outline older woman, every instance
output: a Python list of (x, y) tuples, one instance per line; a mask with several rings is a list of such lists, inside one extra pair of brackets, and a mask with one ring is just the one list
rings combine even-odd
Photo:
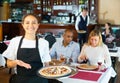
[(80, 62), (88, 59), (91, 65), (98, 65), (99, 60), (101, 62), (103, 66), (108, 67), (112, 66), (111, 65), (111, 60), (108, 48), (102, 41), (101, 32), (98, 31), (98, 30), (95, 30), (91, 31), (91, 32), (88, 39), (88, 43), (84, 44), (84, 46), (83, 46), (80, 54), (78, 58), (79, 63)]

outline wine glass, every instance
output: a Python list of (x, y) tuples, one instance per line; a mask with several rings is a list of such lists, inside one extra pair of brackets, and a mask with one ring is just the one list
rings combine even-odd
[(8, 36), (6, 34), (4, 37), (4, 41), (6, 41)]
[(102, 60), (100, 59), (99, 58), (97, 64), (98, 62), (98, 71), (102, 70), (101, 69), (102, 64)]
[(66, 57), (63, 55), (60, 56), (60, 61), (65, 64), (66, 62)]

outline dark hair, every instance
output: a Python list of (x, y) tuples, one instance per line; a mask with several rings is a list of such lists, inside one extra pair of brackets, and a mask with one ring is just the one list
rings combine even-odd
[(83, 12), (83, 10), (88, 11), (88, 8), (87, 7), (83, 7), (82, 10)]
[(73, 29), (67, 29), (64, 31), (64, 34), (67, 32), (75, 33), (73, 31)]
[(22, 23), (24, 23), (24, 19), (28, 16), (32, 16), (36, 18), (38, 22), (39, 23), (40, 23), (39, 18), (36, 14), (29, 13), (29, 14), (24, 15), (22, 18)]
[(110, 32), (111, 33), (113, 33), (111, 25), (112, 24), (108, 22), (105, 24), (108, 24)]

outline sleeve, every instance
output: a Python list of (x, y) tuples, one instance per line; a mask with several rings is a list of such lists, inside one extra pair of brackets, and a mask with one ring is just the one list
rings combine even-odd
[(73, 62), (77, 62), (78, 55), (80, 54), (80, 49), (79, 44), (76, 44), (72, 53), (72, 56)]
[(56, 53), (57, 42), (56, 44), (55, 42), (50, 50), (50, 55), (53, 59), (55, 57)]
[[(44, 44), (41, 41), (43, 48), (41, 48), (42, 50), (40, 51), (40, 55), (42, 57), (42, 62), (44, 63), (44, 62), (48, 62), (51, 61), (51, 58), (49, 54), (49, 43), (47, 41), (43, 41), (44, 42)], [(43, 45), (44, 45), (44, 46)]]
[(0, 66), (4, 66), (5, 68), (5, 65), (6, 61), (4, 57), (0, 54)]
[(79, 30), (79, 27), (78, 26), (80, 21), (80, 17), (78, 15), (75, 23), (75, 29), (78, 30)]
[(11, 43), (9, 44), (7, 49), (3, 52), (2, 56), (6, 57), (6, 58), (11, 60), (15, 60), (17, 55), (16, 53), (18, 45), (17, 47), (16, 45), (17, 41), (14, 41), (17, 39), (13, 39), (9, 42)]
[(105, 62), (105, 66), (106, 68), (111, 66), (112, 63), (111, 60), (110, 54), (107, 46), (105, 44), (104, 48), (105, 52), (104, 53)]
[(87, 23), (87, 27), (89, 25), (90, 21), (90, 17), (88, 15)]

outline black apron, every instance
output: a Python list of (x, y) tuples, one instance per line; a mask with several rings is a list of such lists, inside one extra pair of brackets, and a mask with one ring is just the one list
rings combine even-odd
[(28, 83), (48, 83), (48, 80), (44, 78), (37, 76), (37, 73), (38, 69), (42, 68), (43, 66), (43, 64), (42, 64), (38, 48), (38, 40), (36, 37), (36, 48), (21, 48), (22, 42), (22, 41), (24, 37), (22, 37), (20, 41), (19, 48), (18, 46), (17, 59), (20, 60), (21, 60), (31, 65), (32, 68), (31, 69), (27, 69), (23, 67), (17, 66), (17, 74), (13, 76), (12, 77), (10, 81), (10, 83), (25, 83), (23, 82)]

